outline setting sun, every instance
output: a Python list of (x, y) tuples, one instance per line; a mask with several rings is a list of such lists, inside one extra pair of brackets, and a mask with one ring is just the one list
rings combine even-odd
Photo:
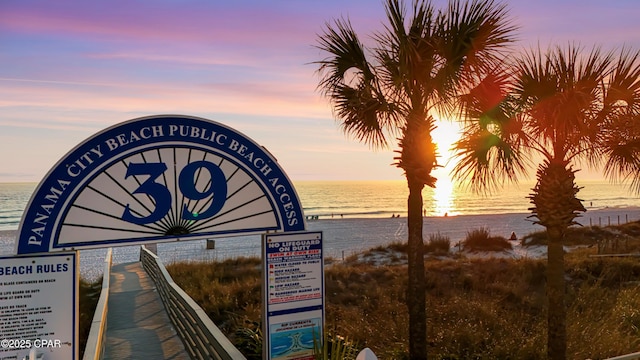
[(446, 168), (451, 168), (453, 164), (453, 155), (454, 153), (452, 149), (453, 145), (460, 138), (460, 128), (457, 122), (446, 120), (441, 120), (437, 122), (437, 128), (432, 131), (432, 137), (435, 144), (436, 144), (439, 157), (438, 162), (440, 165)]
[(437, 122), (437, 128), (432, 131), (432, 135), (433, 141), (436, 145), (438, 154), (438, 164), (441, 166), (433, 171), (433, 175), (437, 178), (436, 187), (433, 191), (433, 199), (435, 202), (435, 212), (439, 215), (443, 216), (456, 214), (453, 202), (454, 194), (454, 185), (451, 179), (450, 174), (455, 165), (454, 152), (452, 148), (454, 144), (460, 138), (460, 129), (457, 122), (445, 120), (442, 120)]

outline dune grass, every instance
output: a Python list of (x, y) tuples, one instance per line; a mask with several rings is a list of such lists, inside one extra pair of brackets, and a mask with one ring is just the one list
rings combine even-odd
[[(449, 257), (429, 258), (425, 260), (427, 288), (427, 340), (429, 356), (434, 359), (545, 359), (546, 333), (545, 260), (470, 259)], [(568, 282), (568, 353), (570, 359), (604, 358), (637, 351), (640, 345), (640, 261), (632, 258), (589, 258), (597, 251), (594, 247), (574, 251), (567, 255), (566, 267)], [(369, 347), (382, 359), (405, 359), (408, 355), (408, 315), (405, 303), (407, 280), (405, 265), (376, 265), (355, 256), (327, 267), (325, 272), (326, 310), (326, 327), (333, 334), (348, 338), (362, 348)], [(258, 359), (261, 339), (260, 322), (260, 259), (241, 258), (222, 262), (175, 263), (167, 267), (175, 281), (202, 306), (212, 319), (250, 359)], [(403, 247), (395, 246), (394, 252)]]
[(512, 246), (506, 238), (499, 236), (491, 236), (490, 231), (487, 227), (481, 227), (481, 228), (472, 230), (467, 233), (466, 238), (461, 242), (465, 250), (474, 251), (499, 251), (512, 249)]
[(425, 243), (424, 248), (425, 253), (429, 254), (438, 255), (444, 255), (449, 254), (451, 246), (451, 241), (449, 237), (445, 235), (438, 233), (429, 235), (429, 240)]
[[(586, 227), (578, 226), (569, 228), (565, 236), (564, 244), (568, 246), (592, 246), (597, 248), (597, 252), (601, 254), (632, 253), (640, 253), (640, 222), (636, 221), (620, 225), (605, 226), (603, 227), (598, 226)], [(521, 245), (546, 245), (546, 231), (539, 231), (524, 236), (521, 240)]]

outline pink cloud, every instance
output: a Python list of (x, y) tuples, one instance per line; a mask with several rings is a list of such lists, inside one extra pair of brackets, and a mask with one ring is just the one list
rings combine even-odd
[(107, 2), (83, 1), (62, 1), (50, 2), (44, 1), (34, 5), (12, 3), (1, 5), (0, 26), (10, 30), (34, 33), (48, 33), (86, 37), (91, 36), (101, 38), (141, 41), (176, 42), (249, 43), (258, 44), (266, 47), (298, 40), (308, 42), (309, 33), (303, 29), (309, 26), (304, 20), (286, 13), (266, 3), (257, 3), (252, 6), (236, 7), (223, 2), (192, 4), (185, 6), (181, 3), (111, 1)]
[[(235, 114), (244, 116), (327, 117), (331, 114), (326, 104), (314, 91), (303, 84), (275, 84), (267, 82), (261, 83), (257, 82), (237, 84), (233, 83), (225, 83), (213, 85), (197, 86), (160, 81), (153, 83), (113, 83), (46, 81), (0, 78), (0, 106), (6, 116), (14, 112), (9, 109), (18, 108), (39, 109), (43, 112), (65, 116), (69, 113), (144, 113), (148, 114), (167, 113), (182, 113), (186, 114), (211, 112)], [(25, 123), (17, 124), (0, 121), (0, 125), (14, 125), (29, 126)], [(53, 120), (53, 127), (59, 120)], [(37, 122), (37, 126), (44, 125)]]

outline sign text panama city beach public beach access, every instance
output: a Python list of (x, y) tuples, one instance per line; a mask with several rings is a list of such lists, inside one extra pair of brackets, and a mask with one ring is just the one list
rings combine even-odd
[(293, 186), (274, 158), (263, 148), (240, 133), (221, 124), (200, 118), (168, 115), (136, 119), (113, 126), (89, 138), (72, 150), (54, 166), (36, 190), (22, 219), (16, 253), (23, 254), (105, 246), (114, 242), (132, 244), (260, 233), (267, 231), (300, 231), (305, 229), (303, 211)]

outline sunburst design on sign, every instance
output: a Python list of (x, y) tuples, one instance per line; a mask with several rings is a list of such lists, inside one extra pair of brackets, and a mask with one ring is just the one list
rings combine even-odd
[(132, 153), (108, 165), (87, 183), (75, 197), (59, 225), (59, 246), (71, 246), (81, 243), (95, 243), (116, 239), (123, 239), (180, 237), (233, 232), (242, 229), (245, 234), (249, 228), (259, 232), (278, 228), (279, 224), (271, 202), (262, 185), (232, 160), (204, 149), (168, 146)]

